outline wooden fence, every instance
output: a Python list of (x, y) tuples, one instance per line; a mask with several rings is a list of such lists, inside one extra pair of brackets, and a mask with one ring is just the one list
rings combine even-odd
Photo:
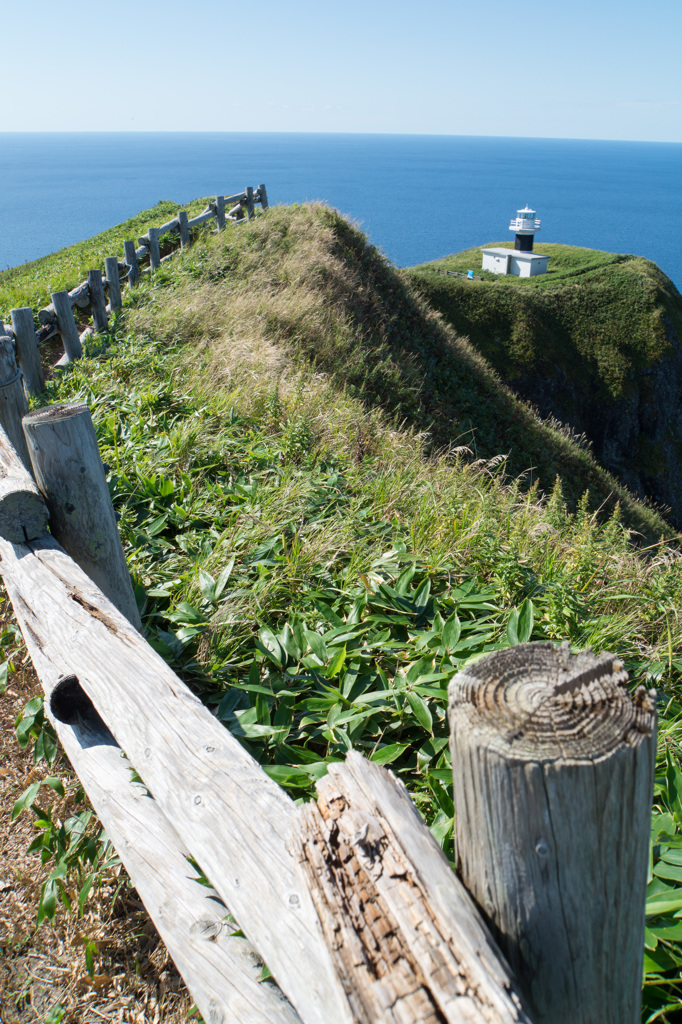
[[(91, 334), (107, 330), (108, 314), (122, 308), (121, 287), (122, 280), (132, 286), (146, 273), (152, 272), (181, 249), (190, 245), (192, 230), (215, 220), (218, 232), (223, 229), (227, 221), (243, 222), (253, 219), (257, 203), (263, 211), (268, 209), (267, 187), (262, 183), (258, 188), (247, 186), (243, 192), (229, 196), (219, 195), (197, 216), (189, 219), (187, 211), (179, 211), (175, 217), (158, 227), (152, 227), (139, 239), (125, 241), (123, 258), (107, 257), (104, 262), (104, 275), (100, 268), (90, 270), (87, 279), (68, 290), (51, 294), (51, 303), (36, 314), (41, 327), (35, 329), (33, 311), (27, 307), (11, 310), (11, 328), (0, 321), (0, 335), (9, 336), (14, 343), (17, 361), (29, 393), (36, 394), (45, 387), (38, 346), (60, 335), (65, 353), (56, 365), (65, 365), (81, 357), (83, 340)], [(80, 332), (73, 312), (75, 306), (85, 313), (89, 312), (92, 323)], [(160, 240), (166, 234), (177, 240), (177, 247), (161, 258)]]
[[(623, 665), (610, 655), (571, 654), (567, 645), (529, 644), (496, 653), (459, 673), (451, 682), (449, 707), (459, 877), (454, 873), (398, 779), (354, 752), (317, 784), (318, 800), (298, 808), (143, 639), (89, 413), (85, 405), (57, 405), (19, 416), (20, 437), (11, 442), (17, 412), (0, 389), (0, 571), (46, 697), (46, 711), (75, 770), (207, 1023), (231, 1021), (318, 1024), (456, 1024), (635, 1024), (639, 1019), (644, 913), (655, 744), (655, 706), (651, 691), (628, 692)], [(0, 337), (0, 370), (9, 375), (13, 344)], [(267, 963), (278, 985), (259, 983), (259, 956)], [(210, 880), (213, 890), (197, 883), (190, 856)], [(249, 940), (237, 936), (225, 919), (227, 907)]]

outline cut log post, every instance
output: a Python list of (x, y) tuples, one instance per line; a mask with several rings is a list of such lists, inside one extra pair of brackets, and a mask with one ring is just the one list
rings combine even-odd
[(217, 227), (220, 232), (225, 226), (225, 197), (221, 195), (216, 197), (215, 201), (216, 213)]
[(26, 391), (30, 394), (38, 394), (43, 391), (45, 386), (43, 370), (39, 352), (32, 310), (27, 307), (11, 310), (11, 319), (15, 338), (17, 363), (22, 372)]
[(446, 1022), (474, 1024), (509, 1024), (528, 1021), (508, 968), (477, 908), (419, 815), (403, 784), (389, 772), (351, 752), (344, 764), (330, 764), (328, 775), (317, 784), (319, 800), (302, 808), (301, 853), (323, 932), (351, 1006), (354, 1021), (360, 1024), (402, 1024), (442, 1024)]
[(0, 425), (0, 536), (13, 543), (25, 543), (43, 536), (47, 533), (48, 512), (44, 501), (31, 475), (19, 458), (4, 429)]
[(60, 333), (68, 362), (74, 361), (82, 357), (82, 348), (78, 331), (73, 314), (68, 292), (62, 291), (51, 295), (52, 304), (55, 310)]
[(22, 429), (22, 419), (28, 408), (20, 371), (16, 362), (14, 342), (4, 334), (0, 339), (0, 423), (19, 458), (26, 468), (31, 472), (31, 462)]
[(23, 424), (35, 479), (46, 500), (50, 516), (52, 533), (69, 554), (137, 630), (141, 628), (141, 622), (112, 504), (89, 410), (85, 404), (74, 403), (51, 406), (35, 411), (24, 417)]
[(248, 220), (251, 220), (254, 216), (255, 211), (254, 198), (254, 188), (248, 185), (245, 190), (246, 194), (246, 211)]
[(135, 243), (131, 240), (125, 240), (124, 245), (125, 261), (128, 268), (128, 284), (133, 287), (139, 278), (139, 269), (137, 259)]
[[(90, 303), (90, 292), (87, 280), (80, 283), (67, 293), (71, 307), (77, 305), (81, 308), (86, 308)], [(57, 322), (57, 316), (53, 303), (38, 311), (38, 319), (41, 324), (45, 325)]]
[(187, 212), (183, 210), (178, 212), (178, 217), (180, 236), (180, 240), (181, 248), (183, 249), (189, 246), (190, 242), (190, 232), (188, 224), (188, 216)]
[(95, 332), (99, 333), (107, 330), (108, 326), (108, 318), (106, 310), (106, 299), (103, 284), (101, 271), (98, 269), (93, 269), (88, 272), (88, 283), (90, 291), (91, 305), (91, 310)]
[(265, 184), (260, 184), (258, 190), (259, 198), (262, 210), (268, 210), (268, 201), (267, 192)]
[(109, 305), (111, 312), (122, 309), (122, 302), (118, 261), (116, 257), (105, 257), (105, 275), (108, 283)]
[(157, 228), (150, 227), (148, 230), (149, 242), (150, 264), (152, 270), (157, 269), (160, 265), (161, 259), (159, 241), (159, 232)]
[(622, 662), (611, 655), (594, 656), (590, 650), (572, 656), (567, 644), (556, 650), (550, 643), (535, 643), (496, 652), (459, 673), (450, 684), (449, 710), (454, 790), (457, 867), (463, 881), (489, 919), (537, 1024), (636, 1024), (640, 1019), (645, 900), (656, 736), (655, 693), (640, 687), (631, 696)]

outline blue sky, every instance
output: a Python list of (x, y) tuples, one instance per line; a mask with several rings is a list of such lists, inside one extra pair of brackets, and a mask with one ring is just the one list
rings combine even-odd
[(682, 141), (682, 0), (586, 0), (501, 2), (349, 0), (334, 5), (301, 0), (239, 4), (214, 0), (122, 0), (109, 4), (88, 0), (24, 0), (23, 4), (3, 4), (3, 65), (0, 131), (138, 130), (380, 132)]

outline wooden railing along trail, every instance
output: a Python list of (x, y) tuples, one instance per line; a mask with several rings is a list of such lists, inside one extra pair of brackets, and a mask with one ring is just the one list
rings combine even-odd
[[(0, 570), (62, 744), (206, 1021), (404, 1024), (471, 1022), (475, 1024), (637, 1024), (655, 741), (655, 705), (649, 691), (628, 692), (623, 668), (616, 658), (539, 643), (497, 652), (455, 676), (449, 690), (458, 874), (454, 874), (402, 785), (390, 772), (353, 753), (318, 783), (318, 800), (299, 809), (177, 677), (142, 637), (89, 414), (83, 405), (65, 405), (21, 415), (16, 443), (6, 436), (17, 427), (10, 414), (0, 437)], [(278, 985), (261, 984), (255, 950), (268, 965)], [(211, 881), (213, 892), (194, 880), (190, 855)], [(227, 907), (249, 939), (247, 944), (224, 919)], [(11, 342), (6, 336), (0, 346), (9, 361)], [(145, 784), (133, 782), (133, 767)]]

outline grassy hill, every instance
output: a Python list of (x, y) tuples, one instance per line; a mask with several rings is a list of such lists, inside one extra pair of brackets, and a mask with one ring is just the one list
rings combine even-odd
[(437, 271), (481, 268), (481, 250), (470, 250), (410, 269), (406, 276), (459, 334), (465, 336), (513, 389), (536, 406), (544, 417), (554, 416), (592, 441), (597, 459), (634, 491), (672, 509), (675, 523), (682, 523), (682, 423), (678, 414), (682, 397), (682, 297), (669, 279), (652, 263), (643, 259), (554, 244), (538, 244), (534, 251), (551, 256), (548, 274), (525, 280), (483, 272), (483, 280), (475, 282), (445, 275)]
[[(87, 400), (93, 414), (148, 639), (280, 784), (304, 798), (328, 765), (353, 747), (400, 774), (440, 843), (451, 854), (453, 818), (446, 716), (448, 679), (471, 659), (526, 638), (560, 640), (619, 652), (636, 683), (660, 684), (663, 740), (656, 788), (652, 894), (677, 899), (679, 884), (665, 873), (665, 850), (682, 845), (678, 809), (682, 780), (678, 760), (682, 568), (671, 529), (656, 511), (637, 501), (565, 432), (547, 425), (502, 382), (497, 372), (430, 307), (408, 276), (388, 264), (356, 229), (328, 207), (308, 205), (274, 209), (250, 222), (201, 239), (129, 294), (104, 346), (50, 382), (45, 400)], [(680, 947), (672, 910), (648, 920), (646, 1013), (682, 1004), (679, 982)], [(100, 979), (116, 974), (112, 951), (102, 942), (96, 969)], [(76, 784), (58, 763), (48, 771), (66, 775), (70, 812), (83, 804)], [(23, 715), (23, 733), (45, 738), (35, 707)], [(56, 901), (51, 910), (56, 928), (69, 915)], [(22, 947), (15, 936), (2, 952), (11, 960)], [(102, 840), (93, 821), (86, 832), (96, 847)]]

